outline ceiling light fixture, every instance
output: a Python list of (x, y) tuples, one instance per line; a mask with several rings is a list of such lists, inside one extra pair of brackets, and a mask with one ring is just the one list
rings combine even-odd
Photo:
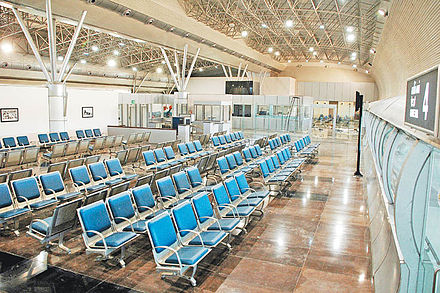
[(199, 68), (199, 72), (203, 72), (203, 68)]
[(307, 58), (306, 60), (307, 64), (309, 61)]
[(114, 59), (110, 59), (107, 61), (107, 65), (110, 67), (115, 67), (117, 64), (115, 60)]
[(350, 33), (354, 31), (354, 28), (351, 26), (347, 26), (346, 28), (346, 32)]
[(312, 47), (310, 47), (309, 50), (310, 52), (314, 52), (314, 48)]
[(352, 65), (353, 68), (357, 68), (357, 65), (355, 64)]
[(321, 60), (320, 59), (320, 63), (323, 63), (325, 61)]
[(341, 64), (341, 62), (339, 60), (337, 64)]
[(100, 50), (99, 49), (98, 46), (94, 45), (91, 47), (92, 51), (96, 52)]
[(273, 54), (276, 56), (280, 56), (280, 52), (278, 51), (277, 51)]
[(81, 59), (80, 62), (81, 64), (85, 64), (88, 62), (84, 59)]
[(286, 19), (285, 26), (289, 28), (292, 27), (293, 27), (294, 23), (293, 20), (289, 20), (291, 19), (287, 20)]
[(156, 70), (157, 71), (155, 72), (159, 74), (163, 72), (163, 69), (160, 67), (159, 66)]
[(347, 42), (354, 42), (356, 38), (357, 37), (353, 34), (348, 34), (346, 38), (347, 40)]
[(323, 30), (324, 28), (325, 30), (325, 27), (322, 23), (319, 28)]
[(242, 37), (247, 37), (248, 36), (248, 32), (246, 31), (242, 31), (241, 34)]
[(291, 63), (291, 60), (289, 58), (288, 63)]
[(264, 28), (268, 28), (268, 26), (267, 25), (263, 23), (262, 25), (261, 23), (261, 27)]
[(313, 53), (313, 56), (317, 56), (317, 52), (315, 50)]
[(376, 52), (377, 51), (373, 48), (371, 48), (370, 51), (371, 54), (375, 54)]
[(138, 71), (137, 67), (132, 67), (132, 69), (135, 73), (136, 72)]
[(123, 42), (119, 42), (119, 46), (124, 47), (125, 45), (125, 43)]
[(269, 53), (272, 53), (273, 51), (273, 47), (269, 47), (268, 50)]
[(1, 48), (4, 53), (11, 53), (13, 50), (13, 45), (11, 43), (7, 42), (3, 42), (1, 45)]
[(378, 14), (384, 17), (388, 16), (388, 11), (382, 8), (378, 10)]
[(367, 70), (364, 72), (367, 74), (370, 72)]
[(115, 56), (119, 56), (120, 54), (120, 52), (118, 50), (114, 50), (113, 53)]
[(59, 61), (63, 61), (64, 59), (64, 57), (62, 56), (58, 56), (57, 59)]
[(163, 64), (167, 63), (163, 60), (160, 62)]

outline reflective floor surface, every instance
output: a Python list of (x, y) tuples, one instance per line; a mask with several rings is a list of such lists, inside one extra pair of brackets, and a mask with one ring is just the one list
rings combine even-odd
[[(140, 239), (127, 249), (126, 266), (123, 270), (110, 262), (105, 263), (96, 261), (94, 255), (86, 255), (79, 230), (73, 232), (65, 238), (65, 245), (72, 249), (72, 254), (68, 255), (54, 247), (47, 257), (48, 270), (18, 285), (19, 292), (133, 292), (137, 291), (148, 292), (297, 292), (372, 292), (369, 244), (368, 217), (364, 200), (362, 180), (352, 177), (355, 168), (356, 146), (354, 141), (325, 142), (321, 144), (318, 163), (304, 167), (302, 180), (294, 182), (285, 193), (271, 201), (265, 211), (265, 215), (261, 220), (255, 219), (250, 223), (247, 234), (236, 237), (232, 243), (233, 249), (230, 253), (222, 248), (215, 250), (200, 264), (196, 277), (199, 285), (194, 289), (186, 280), (174, 278), (162, 280), (156, 271), (148, 238)], [(37, 241), (26, 236), (24, 230), (19, 237), (11, 235), (0, 236), (0, 251), (20, 256), (16, 262), (38, 256), (43, 248)], [(0, 263), (7, 263), (11, 255), (1, 253)]]

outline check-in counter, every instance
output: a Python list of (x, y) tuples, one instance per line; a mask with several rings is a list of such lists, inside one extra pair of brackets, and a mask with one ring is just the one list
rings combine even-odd
[(149, 128), (137, 127), (115, 126), (108, 126), (108, 136), (120, 135), (124, 135), (124, 140), (128, 139), (128, 136), (133, 133), (150, 132), (151, 134), (149, 142), (156, 143), (167, 142), (176, 140), (177, 134), (176, 130), (172, 129), (162, 128)]

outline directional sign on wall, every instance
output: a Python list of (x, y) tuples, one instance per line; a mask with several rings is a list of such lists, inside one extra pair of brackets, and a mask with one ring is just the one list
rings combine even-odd
[(438, 100), (439, 96), (438, 91), (439, 69), (438, 66), (409, 79), (408, 78), (407, 85), (406, 105), (405, 118), (405, 122), (411, 126), (426, 132), (437, 135), (438, 123), (438, 107), (439, 103)]

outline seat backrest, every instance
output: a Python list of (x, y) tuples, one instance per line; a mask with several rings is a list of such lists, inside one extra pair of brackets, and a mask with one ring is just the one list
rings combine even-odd
[(214, 211), (211, 205), (208, 195), (208, 193), (201, 193), (191, 199), (196, 213), (200, 223), (203, 223), (209, 219), (205, 217), (213, 217), (214, 215)]
[(136, 133), (133, 133), (129, 135), (127, 140), (127, 144), (131, 144), (135, 142), (136, 138)]
[(184, 156), (188, 154), (188, 152), (189, 152), (185, 143), (179, 143), (178, 146), (179, 151), (182, 156)]
[(233, 155), (236, 162), (238, 166), (240, 166), (244, 164), (243, 158), (240, 152), (237, 151), (232, 154)]
[(58, 163), (50, 164), (48, 168), (47, 173), (50, 173), (57, 172), (62, 176), (60, 177), (64, 178), (67, 162), (62, 162)]
[(242, 150), (243, 154), (243, 155), (246, 161), (248, 162), (252, 160), (252, 156), (250, 151), (249, 148), (245, 148)]
[(108, 190), (106, 189), (98, 191), (90, 194), (86, 194), (85, 197), (83, 205), (84, 206), (88, 205), (101, 200), (104, 201), (106, 198)]
[(243, 194), (248, 191), (250, 187), (248, 183), (244, 173), (242, 172), (235, 174), (234, 176), (237, 182), (240, 192)]
[(239, 198), (239, 197), (241, 194), (239, 187), (235, 178), (236, 177), (231, 177), (224, 181), (224, 182), (227, 189), (229, 195), (232, 201), (234, 201)]
[(142, 153), (146, 166), (154, 165), (156, 162), (155, 155), (154, 157), (154, 152), (151, 150), (150, 150)]
[(191, 189), (191, 186), (186, 173), (183, 170), (172, 175), (172, 177), (174, 181), (177, 188), (178, 193), (181, 194), (186, 192)]
[(203, 181), (202, 182), (202, 178), (198, 168), (193, 166), (194, 167), (189, 167), (185, 169), (185, 171), (187, 174), (190, 181), (191, 186), (194, 188), (201, 185)]
[(158, 149), (156, 149), (154, 150), (154, 154), (158, 163), (167, 161), (166, 160), (166, 157), (164, 152), (162, 148)]
[(225, 156), (226, 159), (230, 170), (232, 170), (236, 168), (237, 168), (237, 164), (236, 162), (233, 154), (229, 154)]
[(291, 140), (291, 138), (290, 134), (286, 134), (286, 137), (289, 143)]
[(1, 183), (0, 186), (0, 211), (3, 209), (7, 208), (11, 208), (13, 206), (13, 202), (11, 193), (9, 189), (9, 187), (7, 183)]
[(22, 157), (23, 151), (22, 149), (12, 149), (14, 150), (9, 150), (6, 154), (5, 160), (4, 167), (16, 166), (21, 164)]
[(66, 132), (61, 132), (59, 133), (60, 135), (61, 140), (66, 141), (70, 140), (69, 134)]
[(55, 158), (64, 156), (65, 150), (67, 144), (65, 143), (60, 143), (52, 145), (52, 158)]
[(131, 182), (127, 181), (116, 185), (112, 185), (109, 191), (108, 192), (108, 197), (111, 197), (117, 194), (127, 191), (129, 188), (130, 183)]
[(79, 159), (69, 160), (66, 165), (66, 175), (71, 173), (69, 171), (69, 170), (76, 167), (83, 165), (84, 161), (84, 159), (82, 158)]
[(49, 143), (49, 138), (47, 134), (38, 134), (38, 138), (40, 143), (42, 144)]
[(3, 145), (7, 148), (13, 148), (17, 146), (15, 140), (15, 138), (13, 137), (6, 137), (2, 139), (3, 141)]
[(139, 153), (141, 149), (142, 148), (137, 147), (135, 148), (130, 148), (128, 151), (126, 158), (126, 163), (132, 163), (137, 161)]
[(112, 215), (115, 223), (118, 224), (124, 221), (122, 218), (129, 219), (129, 220), (135, 217), (135, 212), (130, 196), (129, 192), (123, 192), (118, 194), (107, 199), (107, 204)]
[(78, 145), (78, 141), (71, 141), (66, 143), (65, 155), (67, 156), (69, 155), (73, 155), (77, 153)]
[(168, 146), (163, 148), (165, 154), (168, 160), (176, 159), (175, 158), (175, 154), (171, 146)]
[(166, 177), (160, 179), (156, 181), (156, 184), (161, 197), (176, 197), (176, 190), (175, 190), (173, 182), (170, 176), (166, 176)]
[(224, 205), (229, 204), (231, 203), (230, 198), (229, 198), (226, 190), (223, 184), (219, 183), (212, 188), (212, 191), (218, 207), (220, 210), (224, 208)]
[(230, 133), (230, 135), (229, 135), (231, 140), (234, 141), (238, 140), (237, 139), (236, 135), (234, 134), (236, 133)]
[(19, 170), (11, 172), (10, 171), (9, 177), (9, 181), (12, 181), (20, 179), (25, 178), (32, 176), (33, 170), (32, 168), (28, 168), (30, 169)]
[(219, 135), (220, 144), (224, 145), (228, 143), (227, 142), (225, 138), (225, 136), (221, 135), (220, 137)]
[(271, 158), (270, 157), (265, 159), (269, 172), (271, 173), (275, 172), (275, 167)]
[(85, 138), (85, 135), (83, 130), (76, 130), (76, 135), (78, 139), (81, 139)]
[(152, 173), (138, 178), (135, 185), (137, 188), (137, 186), (141, 186), (146, 184), (150, 185), (152, 184), (152, 180), (154, 176), (154, 173)]
[(4, 174), (0, 174), (0, 183), (4, 183), (7, 182), (8, 177), (8, 173), (2, 173)]
[(219, 169), (221, 173), (222, 174), (227, 173), (229, 170), (229, 166), (225, 157), (219, 157), (221, 158), (217, 158), (217, 162)]
[(286, 160), (285, 159), (282, 151), (278, 152), (277, 151), (277, 156), (281, 164), (284, 164)]
[(256, 144), (254, 147), (258, 155), (258, 156), (262, 156), (263, 155), (262, 151), (260, 147), (260, 145)]
[(80, 185), (86, 185), (90, 183), (91, 182), (90, 179), (86, 166), (83, 165), (81, 166), (69, 169), (69, 172), (73, 183)]
[(186, 145), (187, 148), (189, 153), (191, 154), (196, 152), (196, 149), (193, 143), (194, 142), (187, 142)]
[(256, 151), (254, 146), (252, 147), (250, 147), (249, 150), (251, 154), (252, 158), (257, 158), (258, 156), (257, 152)]
[(217, 136), (213, 136), (212, 139), (213, 144), (214, 146), (218, 146), (220, 145), (220, 141), (218, 137)]
[(43, 192), (47, 195), (49, 195), (60, 192), (64, 190), (65, 190), (64, 184), (61, 176), (59, 172), (55, 171), (50, 173), (39, 175), (39, 179), (43, 188)]
[(170, 247), (177, 242), (177, 235), (172, 222), (170, 215), (166, 212), (164, 212), (149, 221), (147, 225), (150, 237), (156, 252), (157, 253), (161, 253), (165, 249), (158, 246), (166, 246)]
[(215, 167), (217, 156), (218, 158), (218, 153), (214, 153), (210, 154), (207, 162), (204, 168), (204, 171), (209, 171)]
[(20, 179), (18, 180), (12, 181), (12, 186), (18, 202), (23, 202), (25, 201), (24, 197), (28, 200), (36, 199), (40, 197), (41, 196), (37, 181), (35, 177), (29, 177), (27, 178)]
[(269, 140), (269, 145), (271, 150), (273, 150), (275, 147), (274, 141), (273, 140)]
[(27, 136), (18, 136), (17, 139), (18, 145), (21, 146), (28, 146), (30, 145), (29, 140)]
[(231, 135), (229, 134), (225, 134), (224, 136), (227, 143), (231, 143), (232, 142)]
[(147, 207), (152, 208), (154, 208), (156, 204), (151, 188), (149, 184), (145, 184), (145, 185), (138, 186), (130, 190), (133, 196), (134, 202), (138, 211), (141, 213), (149, 210), (148, 209)]
[(82, 201), (83, 199), (80, 198), (67, 202), (57, 206), (54, 211), (51, 223), (50, 232), (52, 235), (60, 233), (71, 229), (75, 227), (77, 222), (77, 209), (81, 207)]
[(108, 175), (107, 173), (103, 162), (98, 162), (90, 164), (89, 163), (88, 167), (94, 181), (98, 181), (102, 180), (107, 179)]
[(258, 163), (261, 171), (264, 178), (269, 176), (270, 174), (267, 164), (265, 160), (263, 160)]
[(114, 146), (120, 146), (122, 145), (123, 137), (122, 135), (118, 135), (120, 136), (116, 136), (114, 143)]
[(172, 214), (176, 224), (177, 229), (182, 237), (188, 234), (190, 232), (188, 231), (181, 231), (184, 230), (196, 230), (198, 225), (197, 224), (197, 220), (191, 205), (191, 203), (189, 200), (180, 204), (172, 209)]
[(53, 133), (49, 133), (49, 137), (51, 142), (57, 142), (61, 141), (61, 140), (58, 133), (56, 132), (51, 132)]
[(125, 163), (127, 156), (128, 151), (126, 150), (122, 150), (117, 152), (116, 153), (116, 159), (117, 159), (122, 163), (120, 164), (125, 164)]
[(101, 132), (99, 128), (95, 128), (97, 129), (93, 129), (93, 132), (95, 137), (99, 137), (102, 136)]
[(99, 155), (93, 155), (95, 156), (90, 156), (86, 157), (85, 161), (84, 162), (85, 165), (89, 165), (94, 163), (99, 162), (101, 156)]
[(84, 131), (87, 138), (92, 138), (93, 137), (93, 133), (91, 129), (87, 129)]
[(87, 152), (89, 150), (90, 140), (86, 139), (84, 139), (80, 141), (78, 147), (78, 151), (79, 155), (81, 153)]
[(197, 152), (199, 152), (203, 150), (203, 148), (201, 142), (198, 140), (196, 140), (192, 143), (194, 143), (194, 146)]
[(279, 137), (278, 137), (274, 140), (276, 140), (278, 146), (281, 146), (281, 141)]
[(280, 162), (278, 160), (277, 156), (273, 155), (275, 156), (271, 156), (271, 158), (275, 168), (278, 169), (280, 168)]
[(27, 147), (29, 148), (25, 148), (23, 152), (22, 164), (36, 163), (38, 160), (38, 156), (40, 148), (38, 147)]
[(99, 201), (92, 204), (83, 207), (77, 210), (78, 211), (78, 215), (84, 231), (89, 238), (97, 235), (91, 232), (86, 232), (93, 230), (101, 233), (111, 228), (111, 221), (106, 207), (103, 201)]
[(105, 164), (107, 168), (108, 172), (110, 176), (117, 176), (124, 173), (120, 162), (118, 158), (114, 158), (112, 159), (105, 160)]
[(105, 138), (103, 137), (100, 137), (96, 138), (93, 146), (93, 150), (100, 150), (104, 148)]

